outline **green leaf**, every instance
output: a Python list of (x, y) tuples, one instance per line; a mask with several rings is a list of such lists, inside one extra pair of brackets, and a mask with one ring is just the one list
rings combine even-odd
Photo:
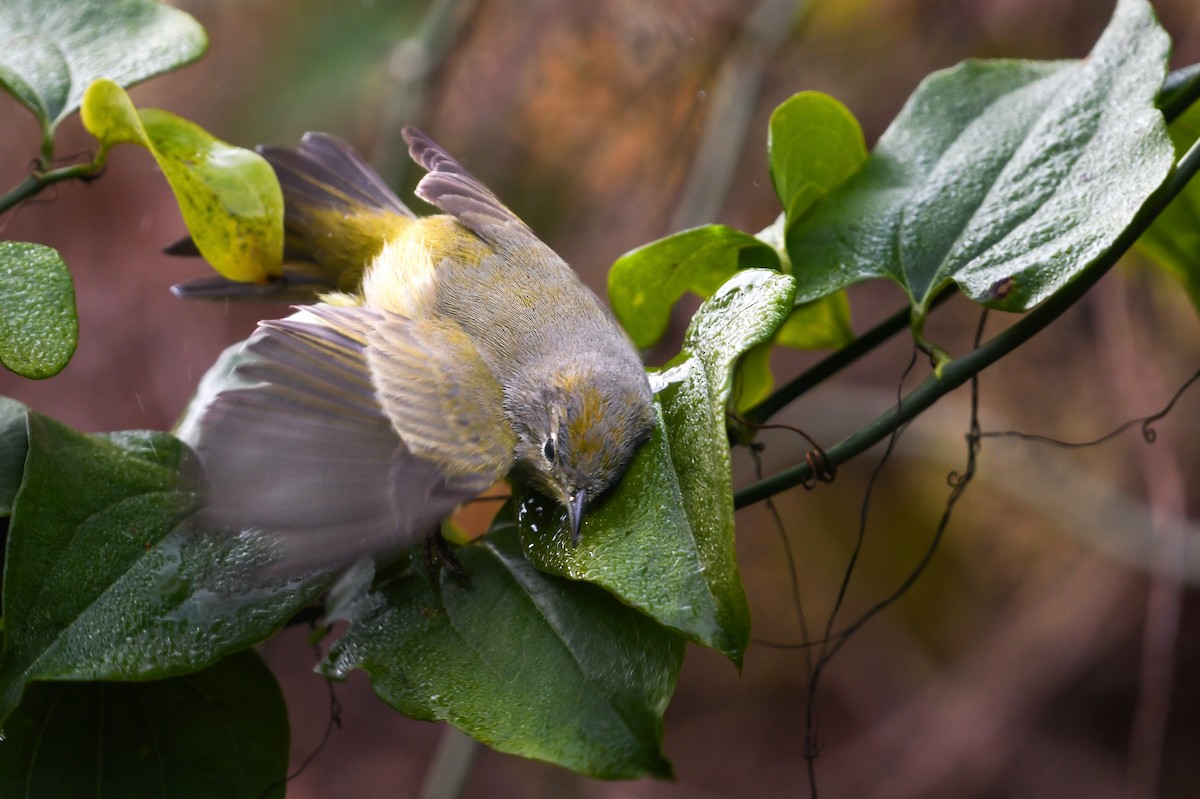
[(839, 291), (815, 301), (796, 305), (770, 341), (753, 347), (739, 360), (735, 380), (735, 411), (742, 413), (756, 406), (770, 396), (775, 383), (770, 358), (775, 347), (780, 345), (798, 349), (840, 348), (855, 338), (851, 325), (849, 301), (845, 291)]
[(709, 225), (674, 234), (627, 253), (617, 260), (609, 272), (608, 291), (614, 313), (638, 347), (647, 347), (658, 341), (667, 329), (671, 308), (687, 291), (708, 298), (740, 268), (752, 267), (781, 268), (776, 249), (751, 235), (722, 225)]
[(735, 409), (739, 414), (757, 405), (769, 396), (774, 386), (774, 376), (771, 367), (770, 357), (776, 342), (772, 340), (751, 349), (744, 355), (739, 364), (735, 389)]
[[(755, 236), (721, 225), (710, 225), (681, 232), (632, 251), (618, 259), (609, 272), (609, 295), (615, 314), (640, 348), (654, 344), (667, 329), (671, 307), (688, 291), (707, 299), (739, 269), (762, 267), (790, 272), (793, 268), (784, 249), (784, 227), (793, 225), (814, 202), (851, 176), (867, 157), (861, 128), (847, 109), (835, 99), (818, 92), (805, 92), (795, 95), (776, 109), (770, 123), (769, 148), (773, 183), (786, 211), (776, 223)], [(786, 344), (801, 347), (836, 347), (853, 338), (848, 316), (848, 300), (843, 296), (827, 301), (800, 304)], [(753, 359), (754, 374), (746, 379), (755, 385), (770, 384), (770, 371), (763, 372), (766, 356)]]
[(788, 235), (787, 246), (793, 263), (803, 266), (798, 300), (810, 300), (869, 277), (890, 277), (909, 292), (918, 329), (929, 304), (940, 288), (953, 280), (973, 300), (1007, 310), (1025, 310), (1050, 296), (1106, 251), (1169, 172), (1172, 158), (1162, 118), (1154, 103), (1165, 73), (1169, 42), (1145, 0), (1119, 0), (1114, 18), (1086, 60), (1059, 62), (981, 61), (966, 63), (926, 78), (881, 140), (862, 171), (814, 207)]
[(0, 721), (16, 706), (27, 682), (37, 680), (154, 679), (194, 671), (272, 634), (324, 585), (318, 577), (295, 583), (266, 580), (258, 566), (269, 558), (268, 544), (253, 534), (203, 529), (193, 517), (199, 501), (192, 489), (194, 457), (179, 441), (166, 433), (136, 432), (90, 437), (30, 411), (24, 481), (16, 497), (10, 522), (3, 586), (5, 649), (0, 664)]
[(186, 799), (283, 797), (288, 757), (289, 733), (286, 708), (275, 678), (255, 653), (245, 650), (197, 673), (165, 680), (142, 683), (105, 683), (41, 684), (33, 686), (15, 712), (6, 721), (0, 751), (0, 795), (8, 797), (168, 797)]
[(788, 228), (794, 226), (813, 204), (830, 191), (843, 183), (860, 168), (867, 158), (867, 150), (861, 126), (847, 108), (834, 98), (819, 92), (809, 91), (794, 95), (775, 109), (769, 123), (768, 152), (773, 183), (784, 208)]
[(8, 398), (0, 397), (0, 518), (11, 514), (14, 499), (23, 479), (26, 456), (28, 450), (27, 429), (27, 409), (23, 404)]
[(853, 340), (854, 334), (851, 325), (851, 314), (848, 296), (843, 290), (814, 301), (797, 304), (775, 336), (774, 343), (797, 349), (833, 348), (843, 346)]
[(684, 650), (683, 641), (595, 587), (545, 575), (530, 567), (510, 526), (455, 552), (470, 579), (469, 588), (443, 575), (436, 588), (421, 569), (393, 581), (361, 600), (359, 614), (321, 668), (326, 674), (343, 680), (351, 669), (365, 669), (377, 694), (389, 704), (412, 718), (447, 721), (495, 749), (554, 763), (600, 778), (634, 778), (646, 775), (670, 776), (671, 768), (661, 752), (662, 716), (675, 685)]
[(796, 305), (770, 341), (756, 346), (747, 352), (738, 363), (734, 396), (736, 412), (742, 413), (756, 406), (769, 396), (775, 383), (770, 363), (771, 352), (778, 345), (799, 349), (839, 348), (853, 340), (854, 334), (851, 325), (849, 301), (845, 291), (839, 291), (818, 300)]
[(37, 116), (45, 132), (51, 135), (57, 123), (80, 107), (85, 89), (94, 79), (106, 77), (126, 87), (198, 59), (208, 45), (203, 28), (188, 14), (150, 0), (6, 0), (0, 4), (0, 87), (11, 93)]
[(57, 250), (38, 244), (7, 241), (0, 243), (0, 361), (10, 370), (26, 377), (38, 379), (50, 377), (60, 372), (70, 360), (77, 346), (78, 330), (74, 292), (70, 274)]
[[(1177, 278), (1183, 285), (1196, 308), (1200, 312), (1200, 181), (1192, 180), (1155, 220), (1137, 242), (1138, 249), (1159, 266)], [(1182, 156), (1200, 137), (1200, 104), (1195, 104), (1171, 124), (1169, 131), (1177, 156)]]
[[(748, 615), (736, 565), (719, 563), (710, 571), (703, 557), (706, 553), (697, 537), (711, 531), (693, 530), (672, 453), (670, 433), (663, 425), (664, 409), (655, 403), (660, 424), (636, 456), (616, 489), (589, 509), (583, 520), (580, 546), (573, 546), (561, 505), (519, 484), (514, 486), (514, 498), (519, 504), (518, 523), (528, 559), (542, 571), (599, 585), (663, 625), (678, 631), (694, 641), (725, 653), (739, 665), (744, 651)], [(720, 480), (719, 467), (713, 470)]]
[(193, 123), (159, 109), (136, 109), (123, 89), (114, 82), (101, 79), (88, 86), (81, 110), (84, 125), (106, 148), (117, 143), (135, 143), (151, 151), (173, 191), (189, 231), (201, 254), (222, 275), (236, 281), (259, 282), (282, 274), (283, 244), (283, 205), (281, 188), (270, 164), (256, 153), (221, 142)]
[(734, 389), (734, 366), (742, 354), (769, 339), (791, 310), (795, 280), (770, 270), (746, 270), (739, 272), (698, 309), (686, 334), (681, 362), (653, 378), (662, 387), (656, 402), (660, 423), (611, 496), (595, 505), (584, 518), (580, 546), (573, 546), (560, 506), (535, 495), (523, 496), (518, 521), (527, 557), (541, 570), (598, 584), (624, 601), (697, 642), (724, 652), (739, 666), (749, 638), (749, 615), (734, 552), (731, 472), (725, 413)]
[(745, 270), (730, 280), (696, 312), (684, 337), (682, 353), (691, 357), (660, 376), (669, 383), (683, 385), (694, 368), (689, 362), (694, 361), (702, 366), (709, 384), (709, 404), (722, 418), (720, 429), (724, 430), (724, 414), (733, 393), (734, 367), (745, 352), (771, 338), (789, 316), (796, 290), (796, 280), (765, 270)]

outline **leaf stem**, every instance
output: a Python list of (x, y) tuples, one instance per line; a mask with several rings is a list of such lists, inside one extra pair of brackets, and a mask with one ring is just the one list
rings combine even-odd
[(36, 194), (48, 186), (61, 181), (73, 179), (88, 179), (97, 176), (104, 166), (104, 153), (100, 152), (93, 161), (49, 170), (35, 169), (19, 184), (6, 193), (0, 196), (0, 214), (7, 210)]
[[(968, 354), (945, 364), (940, 375), (933, 374), (900, 401), (897, 405), (857, 432), (826, 450), (827, 457), (837, 466), (870, 448), (927, 409), (943, 396), (958, 387), (1042, 330), (1076, 302), (1119, 260), (1170, 202), (1200, 170), (1200, 142), (1196, 142), (1185, 154), (1165, 181), (1148, 199), (1129, 226), (1117, 237), (1112, 246), (1095, 261), (1080, 272), (1077, 278), (1011, 326)], [(810, 464), (804, 462), (734, 492), (734, 505), (739, 508), (754, 503), (810, 480), (812, 476)]]
[(54, 124), (47, 119), (43, 118), (42, 122), (41, 139), (41, 154), (38, 162), (39, 167), (43, 169), (52, 162), (55, 148), (54, 136), (55, 128)]
[[(761, 424), (799, 397), (867, 354), (911, 324), (911, 307), (905, 306), (845, 346), (835, 351), (801, 374), (778, 389), (761, 403), (742, 415), (749, 421)], [(955, 287), (946, 287), (934, 297), (929, 306), (930, 310), (949, 299), (955, 291)]]

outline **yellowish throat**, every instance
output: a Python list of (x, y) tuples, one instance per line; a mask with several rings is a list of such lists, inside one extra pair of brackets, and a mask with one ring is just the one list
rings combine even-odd
[(353, 149), (335, 137), (309, 132), (297, 150), (265, 148), (284, 190), (288, 251), (312, 262), (340, 288), (285, 319), (263, 322), (245, 346), (248, 356), (200, 417), (196, 448), (208, 479), (208, 509), (222, 524), (279, 535), (280, 558), (300, 568), (347, 563), (358, 556), (406, 545), (436, 530), (439, 520), (500, 479), (515, 473), (564, 506), (568, 530), (578, 544), (582, 519), (590, 503), (617, 483), (655, 423), (651, 394), (644, 370), (629, 341), (603, 305), (567, 265), (482, 184), (424, 134), (409, 127), (403, 132), (413, 159), (427, 171), (415, 194), (444, 213), (420, 218), (407, 208)]

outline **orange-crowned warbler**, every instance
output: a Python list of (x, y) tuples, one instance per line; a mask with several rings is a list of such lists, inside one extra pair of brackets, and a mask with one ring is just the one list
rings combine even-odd
[(245, 346), (251, 356), (236, 368), (230, 386), (215, 396), (200, 418), (196, 444), (209, 484), (208, 510), (224, 525), (278, 534), (286, 562), (304, 566), (346, 563), (358, 555), (395, 548), (429, 534), (459, 505), (513, 472), (562, 504), (576, 544), (587, 505), (615, 484), (654, 425), (650, 386), (635, 351), (608, 311), (567, 265), (482, 184), (425, 135), (409, 127), (403, 132), (413, 159), (427, 171), (414, 193), (444, 213), (419, 218), (398, 199), (355, 151), (336, 137), (309, 132), (297, 150), (264, 148), (284, 188), (287, 250), (334, 276), (340, 288), (285, 319), (263, 322)]

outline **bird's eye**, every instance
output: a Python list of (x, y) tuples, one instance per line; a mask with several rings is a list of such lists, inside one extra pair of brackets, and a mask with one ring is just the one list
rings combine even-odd
[(556, 454), (555, 446), (553, 436), (545, 440), (542, 452), (547, 462), (553, 464), (555, 460)]

